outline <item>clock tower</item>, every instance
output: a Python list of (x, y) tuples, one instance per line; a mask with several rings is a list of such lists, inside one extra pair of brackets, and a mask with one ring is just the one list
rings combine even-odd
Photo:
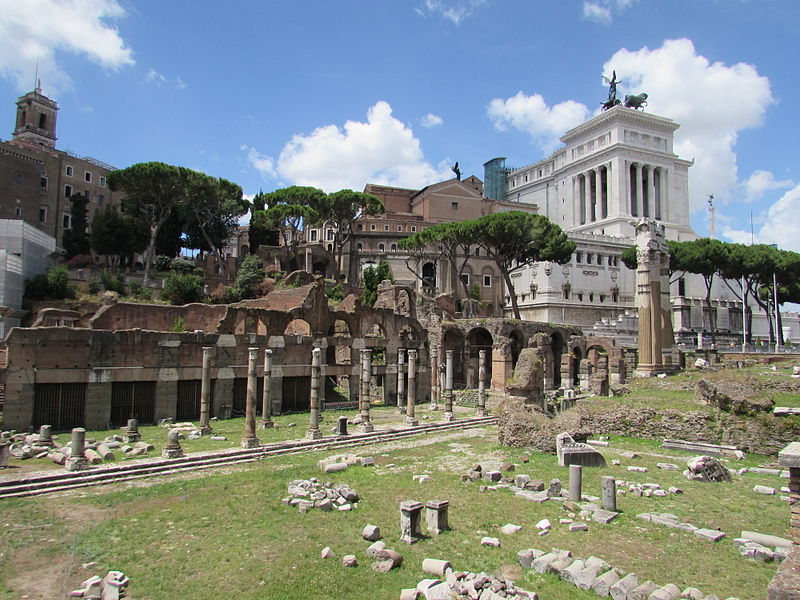
[(43, 149), (54, 149), (56, 140), (56, 124), (58, 107), (57, 103), (42, 94), (41, 88), (37, 85), (36, 89), (18, 98), (17, 105), (16, 125), (13, 135), (13, 140), (27, 143)]

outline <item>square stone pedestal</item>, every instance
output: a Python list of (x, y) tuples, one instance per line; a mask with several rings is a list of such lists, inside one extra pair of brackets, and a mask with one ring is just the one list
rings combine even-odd
[(400, 540), (409, 544), (413, 544), (422, 539), (421, 524), (421, 514), (423, 506), (421, 502), (407, 500), (400, 503), (400, 520), (401, 536)]
[(70, 457), (66, 459), (65, 466), (66, 470), (71, 471), (78, 471), (86, 469), (88, 465), (87, 459), (82, 457)]
[(260, 445), (260, 440), (255, 437), (251, 438), (243, 438), (241, 441), (241, 447), (247, 449), (256, 447)]
[(426, 503), (426, 523), (428, 532), (434, 535), (439, 535), (444, 531), (449, 530), (448, 513), (449, 501), (431, 500)]
[(323, 438), (323, 436), (322, 432), (318, 429), (309, 429), (306, 433), (306, 438), (314, 440)]
[(359, 432), (366, 433), (373, 432), (374, 430), (374, 426), (373, 424), (368, 422), (369, 423), (363, 423), (359, 424), (357, 428)]

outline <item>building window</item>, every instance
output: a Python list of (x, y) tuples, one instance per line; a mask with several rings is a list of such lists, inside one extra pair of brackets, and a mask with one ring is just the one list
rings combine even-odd
[(569, 300), (570, 296), (570, 286), (568, 285), (564, 285), (562, 289), (563, 289), (563, 298), (567, 300)]
[(613, 303), (617, 303), (618, 301), (618, 290), (612, 290), (611, 295), (611, 299)]
[(457, 211), (458, 209), (458, 202), (451, 202), (451, 207), (453, 211)]
[(40, 186), (43, 190), (47, 190), (48, 188), (48, 178), (44, 176), (40, 176)]
[(597, 263), (598, 265), (602, 265), (602, 255), (598, 254), (597, 257)]
[(363, 230), (363, 226), (362, 224), (358, 224), (357, 227), (357, 231), (361, 231)]
[(605, 299), (605, 295), (601, 294), (600, 296), (599, 294), (599, 301), (600, 303), (604, 303)]
[(378, 246), (379, 253), (380, 252), (385, 252), (385, 245), (382, 243), (381, 242)]
[(72, 186), (67, 184), (64, 188), (64, 196), (68, 198), (72, 196), (73, 190)]
[(371, 231), (375, 231), (376, 229), (376, 225), (371, 223), (370, 228)]
[(357, 247), (357, 251), (361, 252), (362, 250), (363, 252), (363, 245), (360, 243), (358, 243), (356, 247)]
[(104, 195), (101, 194), (97, 196), (96, 201), (96, 202), (99, 207), (103, 207), (104, 205)]
[(391, 251), (393, 252), (397, 252), (397, 244), (392, 244), (391, 247)]
[(64, 213), (62, 217), (62, 228), (66, 230), (67, 229), (71, 229), (71, 215), (68, 213)]
[(576, 252), (576, 263), (581, 263), (582, 259), (582, 252)]
[(412, 233), (416, 232), (416, 226), (411, 226), (411, 231)]
[(492, 276), (490, 275), (484, 275), (483, 278), (483, 286), (486, 287), (491, 287), (492, 285)]
[(102, 175), (99, 179), (99, 185), (102, 187), (106, 187), (107, 183), (106, 182), (106, 178), (103, 176)]
[(398, 225), (397, 227), (397, 231), (402, 233), (403, 229), (402, 225)]
[(312, 242), (316, 242), (317, 240), (317, 230), (310, 230), (310, 241)]
[(15, 176), (15, 182), (18, 184), (22, 184), (22, 176), (20, 173), (16, 173)]
[(678, 296), (683, 298), (686, 294), (686, 283), (684, 278), (679, 278), (678, 283)]
[(332, 244), (327, 244), (327, 249), (330, 253), (331, 252), (333, 251), (333, 247)]
[(593, 256), (591, 253), (587, 253), (586, 256), (586, 263), (590, 265), (591, 263), (592, 265)]
[(462, 273), (460, 277), (462, 282), (465, 286), (469, 287), (470, 283), (470, 275), (467, 273)]
[(45, 206), (40, 206), (39, 213), (39, 221), (44, 224), (47, 220), (47, 207)]
[(589, 295), (589, 302), (593, 302), (594, 300), (594, 295), (595, 294), (591, 293)]
[(73, 167), (69, 165), (67, 165), (65, 170), (66, 176), (72, 177), (73, 175)]
[(578, 293), (577, 296), (579, 302), (583, 302), (583, 293)]
[(334, 233), (333, 229), (328, 229), (326, 234), (327, 236), (327, 241), (333, 241), (334, 239)]
[(15, 207), (15, 216), (21, 216), (21, 208), (19, 207)]
[(92, 176), (91, 172), (86, 171), (85, 173), (85, 177), (84, 177), (86, 182), (89, 183), (92, 181)]
[(390, 230), (390, 226), (387, 224), (385, 225), (384, 226), (384, 231), (388, 231)]

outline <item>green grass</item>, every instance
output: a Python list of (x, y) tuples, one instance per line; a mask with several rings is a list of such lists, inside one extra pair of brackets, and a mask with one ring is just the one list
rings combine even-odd
[[(787, 537), (789, 511), (778, 499), (753, 493), (756, 483), (777, 487), (787, 480), (748, 473), (728, 484), (689, 482), (680, 473), (657, 470), (656, 462), (682, 462), (651, 454), (669, 454), (657, 442), (615, 437), (605, 452), (609, 462), (621, 448), (636, 450), (642, 458), (622, 460), (623, 466), (584, 470), (584, 494), (599, 494), (601, 475), (611, 474), (622, 480), (680, 486), (686, 494), (657, 498), (619, 497), (620, 518), (608, 525), (591, 523), (588, 533), (570, 533), (556, 522), (566, 514), (557, 502), (537, 504), (517, 498), (508, 490), (480, 492), (480, 484), (459, 481), (465, 465), (487, 458), (519, 462), (516, 472), (546, 481), (559, 476), (566, 484), (567, 470), (557, 467), (555, 457), (496, 445), (496, 428), (487, 428), (485, 436), (464, 437), (426, 445), (424, 435), (400, 449), (356, 448), (358, 455), (375, 455), (376, 468), (354, 468), (324, 478), (350, 484), (362, 497), (357, 509), (351, 512), (310, 512), (304, 516), (281, 503), (288, 481), (320, 475), (315, 461), (334, 452), (270, 458), (245, 467), (211, 471), (190, 479), (160, 479), (160, 483), (145, 486), (99, 488), (76, 495), (2, 502), (3, 521), (25, 526), (50, 525), (45, 535), (26, 528), (23, 535), (0, 536), (2, 598), (19, 598), (19, 572), (63, 563), (72, 532), (78, 534), (76, 565), (95, 559), (100, 565), (89, 574), (73, 570), (69, 580), (73, 586), (90, 574), (116, 568), (131, 576), (131, 597), (139, 600), (176, 598), (309, 599), (341, 597), (351, 599), (397, 598), (400, 588), (413, 587), (423, 576), (420, 565), (425, 557), (446, 558), (458, 569), (489, 572), (502, 571), (517, 577), (519, 585), (552, 600), (597, 598), (555, 578), (518, 569), (515, 552), (523, 548), (565, 548), (584, 558), (594, 555), (662, 584), (692, 585), (723, 598), (734, 595), (743, 600), (761, 598), (776, 567), (740, 558), (731, 541), (743, 528)], [(451, 532), (408, 546), (399, 541), (399, 501), (449, 499)], [(359, 537), (366, 523), (380, 525), (387, 544), (405, 555), (402, 567), (387, 574), (373, 573), (364, 552), (369, 543)], [(633, 518), (640, 512), (671, 512), (699, 526), (719, 527), (729, 535), (717, 544)], [(552, 533), (538, 537), (534, 524), (543, 517), (555, 524)], [(344, 554), (356, 554), (360, 564), (356, 569), (344, 569), (339, 561)], [(514, 536), (503, 536), (497, 529), (509, 521), (524, 527)], [(481, 536), (501, 537), (502, 548), (479, 547)], [(337, 557), (324, 562), (319, 555), (325, 545), (333, 549)], [(633, 464), (649, 467), (649, 473), (629, 473), (624, 467)], [(411, 476), (428, 471), (433, 480), (420, 485)], [(749, 455), (745, 465), (763, 464), (767, 458)]]

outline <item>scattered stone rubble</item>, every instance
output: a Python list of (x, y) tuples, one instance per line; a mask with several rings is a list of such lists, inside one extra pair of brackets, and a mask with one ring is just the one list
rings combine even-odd
[(317, 464), (319, 469), (325, 473), (331, 473), (344, 471), (351, 466), (360, 465), (365, 467), (374, 466), (375, 462), (373, 457), (363, 457), (349, 453), (345, 453), (329, 457), (319, 460)]
[(334, 510), (348, 511), (356, 507), (360, 497), (352, 488), (345, 484), (335, 484), (331, 482), (321, 483), (316, 477), (308, 480), (295, 480), (287, 484), (289, 496), (283, 499), (283, 503), (288, 506), (297, 506), (300, 513), (304, 514), (315, 508), (327, 512)]
[(73, 590), (70, 594), (70, 598), (84, 598), (88, 600), (116, 600), (125, 597), (125, 592), (130, 580), (122, 571), (109, 571), (105, 577), (94, 576), (86, 580), (82, 583), (80, 588)]
[(681, 522), (677, 516), (669, 513), (640, 513), (635, 517), (656, 524), (678, 529), (692, 533), (699, 538), (714, 542), (717, 542), (725, 537), (725, 533), (715, 529), (701, 528), (687, 522)]
[(721, 464), (719, 460), (710, 456), (698, 456), (687, 461), (687, 469), (682, 473), (690, 480), (718, 482), (731, 482), (731, 476), (729, 470)]
[(740, 538), (733, 538), (733, 543), (739, 550), (740, 554), (744, 557), (763, 562), (783, 562), (788, 556), (792, 547), (792, 542), (787, 539), (776, 536), (749, 531), (742, 531)]
[[(557, 575), (563, 580), (583, 590), (591, 590), (601, 597), (611, 597), (615, 600), (676, 600), (680, 598), (689, 598), (697, 600), (718, 600), (717, 596), (704, 594), (696, 588), (688, 587), (682, 591), (672, 583), (660, 586), (651, 581), (641, 581), (635, 573), (629, 573), (613, 567), (600, 558), (592, 556), (586, 559), (574, 557), (570, 551), (556, 548), (547, 553), (537, 549), (529, 548), (518, 551), (517, 556), (520, 565), (526, 569), (532, 568), (539, 573), (552, 573)], [(726, 600), (736, 600), (734, 597)]]
[(460, 571), (455, 571), (449, 561), (427, 558), (422, 563), (423, 572), (435, 578), (427, 578), (420, 581), (415, 588), (401, 590), (400, 600), (475, 600), (484, 599), (499, 600), (503, 598), (507, 600), (537, 600), (538, 596), (535, 592), (530, 592), (516, 586), (514, 582), (501, 576)]

